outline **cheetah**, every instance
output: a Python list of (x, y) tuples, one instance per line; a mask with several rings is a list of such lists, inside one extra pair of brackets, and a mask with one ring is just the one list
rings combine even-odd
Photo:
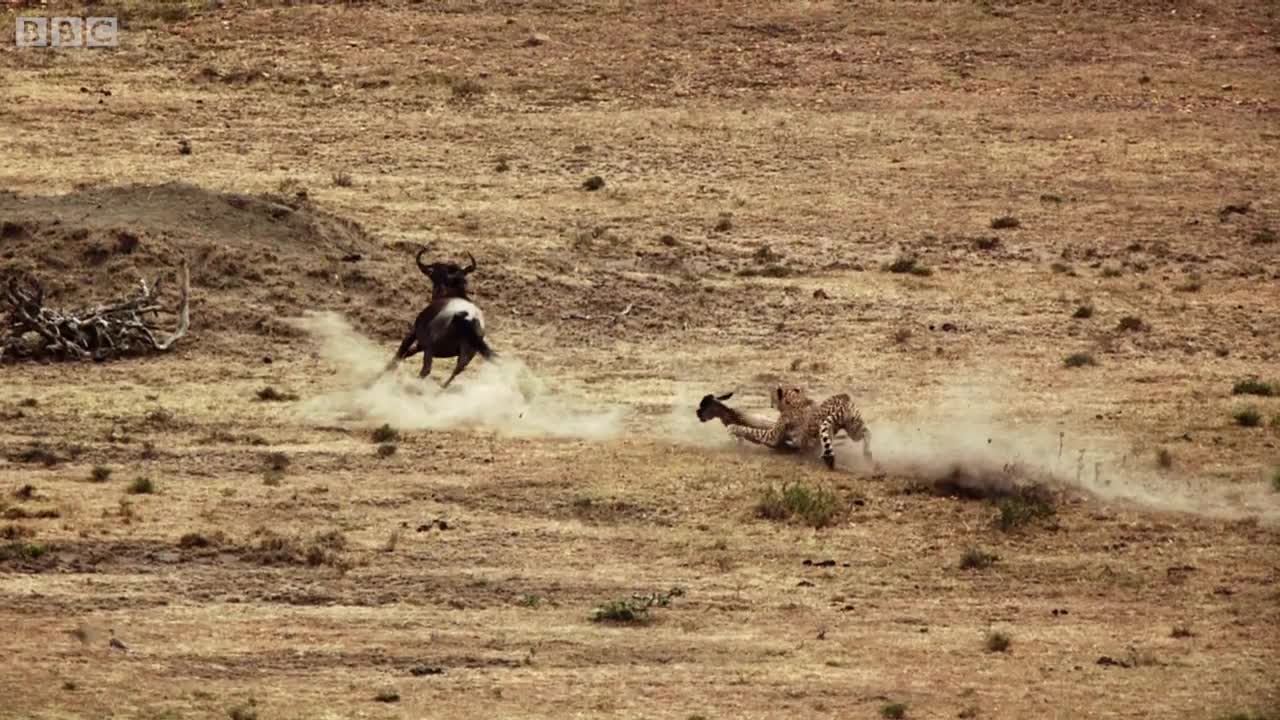
[(869, 461), (873, 460), (870, 448), (870, 433), (849, 394), (841, 393), (830, 397), (819, 405), (797, 386), (776, 386), (771, 396), (771, 406), (779, 411), (780, 415), (771, 428), (764, 429), (737, 424), (728, 426), (729, 433), (736, 437), (777, 449), (790, 440), (803, 449), (812, 448), (816, 443), (821, 443), (821, 456), (828, 469), (834, 469), (833, 435), (843, 428), (853, 442), (861, 441), (863, 457)]

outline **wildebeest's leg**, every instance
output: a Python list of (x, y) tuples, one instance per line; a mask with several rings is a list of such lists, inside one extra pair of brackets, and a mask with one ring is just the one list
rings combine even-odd
[(428, 377), (431, 371), (434, 354), (432, 348), (426, 343), (419, 342), (420, 348), (424, 355), (422, 368), (419, 374), (420, 379)]
[(404, 339), (393, 357), (386, 366), (386, 370), (391, 370), (402, 360), (416, 353), (418, 351), (411, 349), (416, 340), (416, 332), (412, 331)]
[(442, 386), (442, 388), (447, 388), (450, 383), (463, 371), (476, 354), (476, 350), (471, 347), (470, 344), (464, 342), (460, 347), (456, 365), (452, 373)]

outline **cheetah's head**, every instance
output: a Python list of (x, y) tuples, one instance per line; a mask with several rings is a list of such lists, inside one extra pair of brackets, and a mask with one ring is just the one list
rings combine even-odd
[(780, 385), (775, 387), (771, 397), (771, 407), (780, 411), (784, 411), (788, 409), (805, 405), (808, 403), (808, 399), (803, 390), (796, 386)]

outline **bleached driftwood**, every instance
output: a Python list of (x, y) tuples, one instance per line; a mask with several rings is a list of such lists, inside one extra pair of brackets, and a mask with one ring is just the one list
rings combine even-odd
[(0, 327), (0, 360), (44, 358), (105, 360), (112, 357), (167, 351), (188, 332), (189, 324), (189, 267), (184, 259), (180, 272), (181, 282), (177, 329), (166, 336), (155, 327), (155, 321), (160, 312), (168, 312), (158, 299), (163, 282), (160, 277), (151, 285), (140, 279), (140, 289), (125, 298), (115, 302), (68, 310), (47, 307), (43, 304), (44, 290), (38, 281), (30, 278), (22, 288), (17, 278), (11, 278), (1, 299), (7, 306), (7, 313)]

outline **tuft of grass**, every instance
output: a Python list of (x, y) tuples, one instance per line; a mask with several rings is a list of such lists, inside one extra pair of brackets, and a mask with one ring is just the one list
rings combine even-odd
[(24, 543), (16, 542), (5, 545), (0, 545), (0, 562), (11, 560), (35, 560), (44, 556), (48, 551), (48, 546), (37, 543)]
[(468, 78), (453, 78), (449, 83), (452, 96), (455, 100), (462, 101), (469, 101), (474, 100), (484, 95), (487, 91), (486, 87), (480, 82), (474, 79)]
[(379, 445), (376, 452), (379, 457), (386, 458), (395, 454), (399, 447), (394, 443), (384, 443)]
[(332, 179), (333, 184), (338, 187), (349, 187), (353, 186), (354, 180), (351, 174), (345, 171), (338, 171), (333, 174)]
[(375, 695), (374, 700), (378, 702), (389, 703), (394, 703), (400, 701), (400, 694), (394, 689), (382, 689)]
[(1063, 365), (1068, 368), (1077, 368), (1089, 366), (1095, 366), (1098, 364), (1094, 356), (1088, 353), (1074, 353), (1064, 358)]
[(1060, 261), (1056, 261), (1050, 264), (1050, 269), (1057, 274), (1061, 274), (1074, 275), (1075, 273), (1071, 265)]
[(267, 386), (257, 391), (256, 395), (259, 401), (268, 402), (289, 402), (298, 400), (298, 395), (288, 392), (282, 392), (271, 386)]
[(988, 652), (1006, 652), (1010, 646), (1011, 642), (1010, 636), (1006, 633), (998, 631), (993, 631), (988, 633), (985, 639), (985, 647)]
[(1088, 319), (1092, 317), (1094, 313), (1094, 307), (1090, 304), (1082, 304), (1076, 308), (1076, 309), (1073, 313), (1072, 317), (1076, 319)]
[(389, 424), (385, 424), (374, 430), (372, 434), (372, 438), (375, 443), (388, 443), (397, 442), (400, 436), (398, 430), (394, 429)]
[(144, 477), (134, 478), (126, 490), (130, 494), (153, 494), (157, 491), (154, 483), (150, 478)]
[(38, 519), (56, 519), (62, 516), (57, 508), (45, 508), (34, 510), (30, 510), (20, 507), (9, 507), (0, 513), (0, 517), (7, 520)]
[(1280, 467), (1276, 467), (1273, 471), (1271, 478), (1271, 485), (1274, 492), (1280, 493)]
[(291, 459), (283, 452), (277, 451), (268, 453), (263, 456), (264, 463), (269, 470), (277, 472), (284, 472), (291, 464)]
[(225, 535), (220, 531), (216, 531), (209, 535), (197, 532), (189, 532), (182, 535), (178, 541), (178, 546), (185, 549), (198, 548), (203, 548), (222, 544), (226, 539)]
[(1113, 266), (1105, 266), (1100, 272), (1100, 276), (1104, 278), (1114, 278), (1121, 277), (1123, 274), (1122, 270)]
[(643, 624), (649, 622), (651, 618), (650, 612), (653, 607), (669, 607), (674, 598), (684, 595), (684, 590), (679, 587), (674, 587), (665, 592), (654, 592), (647, 595), (636, 594), (629, 598), (614, 600), (596, 608), (591, 618), (593, 622), (632, 624)]
[(1135, 316), (1123, 316), (1118, 323), (1118, 328), (1123, 331), (1128, 331), (1132, 332), (1145, 330), (1147, 326), (1142, 319)]
[(594, 175), (587, 178), (582, 184), (582, 188), (587, 191), (592, 192), (597, 191), (604, 188), (606, 184), (605, 180), (600, 175)]
[(109, 480), (112, 474), (112, 469), (102, 465), (97, 465), (92, 470), (90, 474), (91, 481), (99, 483), (106, 482)]
[(1256, 377), (1248, 377), (1237, 382), (1233, 385), (1232, 392), (1233, 395), (1254, 395), (1262, 397), (1271, 397), (1280, 395), (1280, 388), (1273, 384), (1261, 381)]
[(1192, 273), (1185, 280), (1174, 287), (1174, 291), (1181, 292), (1192, 293), (1200, 291), (1203, 286), (1203, 280), (1198, 274)]
[(231, 720), (258, 720), (257, 710), (250, 705), (240, 705), (231, 709), (228, 714)]
[(1006, 215), (993, 218), (990, 222), (991, 229), (1011, 229), (1020, 227), (1020, 220), (1013, 216)]
[(532, 608), (536, 608), (540, 606), (542, 602), (542, 598), (540, 596), (532, 594), (525, 594), (518, 599), (516, 604), (523, 607)]
[(998, 556), (994, 554), (986, 552), (974, 547), (970, 547), (965, 550), (962, 555), (959, 563), (959, 567), (966, 570), (971, 569), (981, 569), (989, 567), (999, 560)]
[(1195, 633), (1191, 630), (1189, 626), (1183, 625), (1175, 625), (1171, 631), (1170, 636), (1177, 639), (1194, 637)]
[(900, 274), (909, 274), (926, 277), (932, 275), (932, 270), (920, 264), (916, 257), (909, 255), (902, 255), (884, 266), (884, 270), (891, 273)]
[(891, 720), (900, 720), (906, 717), (907, 709), (907, 705), (903, 703), (891, 703), (883, 705), (880, 709), (880, 713), (881, 717)]
[(1260, 425), (1262, 421), (1262, 415), (1256, 408), (1250, 407), (1246, 407), (1235, 412), (1232, 416), (1238, 425), (1245, 427), (1256, 427)]
[(763, 491), (755, 510), (757, 516), (765, 519), (778, 520), (787, 520), (798, 517), (805, 524), (818, 529), (834, 526), (847, 517), (849, 509), (836, 492), (824, 487), (810, 487), (797, 482), (783, 483), (781, 488), (772, 485)]
[(1156, 460), (1157, 464), (1160, 468), (1167, 469), (1171, 468), (1173, 464), (1173, 458), (1171, 452), (1166, 448), (1159, 448), (1156, 453)]
[(993, 236), (987, 237), (980, 237), (974, 240), (974, 245), (976, 249), (986, 251), (993, 250), (999, 247), (1001, 243), (1000, 238)]
[(997, 514), (995, 518), (995, 526), (1005, 532), (1011, 532), (1037, 520), (1050, 517), (1057, 513), (1051, 495), (1045, 491), (1034, 489), (1026, 489), (1002, 498), (996, 502)]

